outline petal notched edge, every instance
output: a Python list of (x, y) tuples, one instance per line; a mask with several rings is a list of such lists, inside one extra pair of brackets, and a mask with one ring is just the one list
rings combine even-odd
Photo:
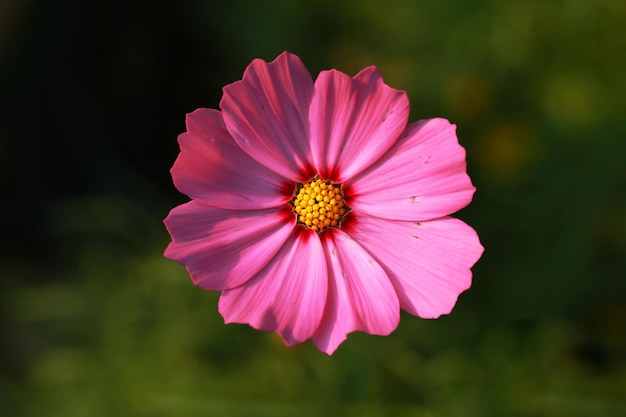
[(371, 253), (384, 268), (395, 288), (400, 300), (401, 308), (411, 314), (424, 318), (434, 318), (450, 313), (460, 294), (471, 286), (472, 275), (471, 268), (481, 256), (484, 250), (474, 229), (458, 219), (447, 217), (425, 222), (391, 221), (364, 215), (354, 215), (350, 224), (350, 235)]
[(286, 344), (291, 345), (303, 342), (311, 337), (320, 323), (327, 297), (327, 268), (321, 243), (317, 233), (302, 229), (297, 227), (271, 262), (251, 280), (244, 285), (223, 292), (219, 301), (219, 310), (226, 323), (246, 323), (259, 330), (278, 332)]
[(224, 125), (221, 113), (216, 110), (200, 108), (186, 116), (187, 131), (179, 136), (178, 141), (181, 150), (171, 170), (173, 181), (178, 190), (201, 203), (227, 209), (260, 209), (275, 207), (288, 201), (289, 195), (285, 191), (288, 183), (285, 179), (261, 165), (244, 152), (229, 134)]
[(173, 240), (164, 251), (166, 257), (182, 264), (186, 267), (194, 284), (208, 290), (218, 291), (239, 286), (248, 281), (272, 260), (292, 231), (295, 225), (295, 219), (289, 210), (277, 209), (254, 210), (250, 211), (219, 209), (192, 201), (172, 209), (164, 222)]
[(313, 82), (310, 74), (300, 59), (295, 55), (285, 52), (269, 63), (260, 59), (254, 59), (245, 71), (242, 79), (224, 87), (220, 104), (227, 129), (244, 151), (267, 168), (288, 179), (300, 182), (313, 176), (310, 153), (308, 113), (313, 92)]
[(317, 171), (322, 177), (338, 182), (343, 182), (351, 178), (375, 162), (389, 149), (402, 133), (407, 124), (409, 113), (409, 103), (406, 92), (387, 87), (376, 67), (367, 67), (353, 78), (337, 70), (322, 71), (316, 79), (309, 115), (311, 134), (311, 146), (314, 164)]
[(376, 260), (347, 234), (339, 230), (333, 230), (322, 236), (329, 274), (328, 298), (322, 322), (313, 337), (313, 341), (320, 350), (331, 355), (346, 338), (348, 334), (354, 331), (361, 331), (376, 335), (387, 335), (396, 329), (400, 318), (399, 299), (386, 273)]
[(417, 221), (427, 220), (448, 215), (457, 211), (470, 203), (475, 190), (466, 171), (465, 150), (459, 143), (456, 134), (456, 126), (441, 118), (421, 120), (410, 125), (402, 136), (384, 156), (367, 170), (352, 181), (344, 186), (350, 207), (361, 212), (387, 219)]

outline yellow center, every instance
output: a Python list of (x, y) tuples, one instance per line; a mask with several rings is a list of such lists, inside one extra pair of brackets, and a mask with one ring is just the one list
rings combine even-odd
[(298, 218), (299, 223), (317, 232), (324, 230), (330, 227), (338, 227), (343, 216), (349, 209), (345, 204), (343, 195), (340, 185), (336, 184), (317, 178), (310, 182), (298, 186), (294, 197), (291, 203)]

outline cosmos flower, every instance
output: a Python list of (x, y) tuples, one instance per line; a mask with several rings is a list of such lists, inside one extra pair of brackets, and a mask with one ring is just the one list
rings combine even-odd
[(398, 327), (401, 309), (417, 317), (433, 318), (450, 313), (460, 293), (471, 287), (471, 268), (484, 251), (473, 228), (450, 215), (469, 204), (475, 190), (466, 172), (465, 152), (456, 139), (455, 126), (440, 117), (408, 124), (409, 102), (406, 93), (387, 86), (376, 67), (367, 67), (353, 77), (336, 70), (322, 71), (315, 81), (297, 56), (284, 52), (270, 63), (257, 58), (247, 67), (242, 79), (224, 87), (219, 110), (201, 108), (187, 115), (187, 131), (179, 136), (180, 153), (171, 171), (175, 187), (192, 200), (173, 209), (164, 222), (172, 238), (164, 256), (185, 265), (194, 283), (207, 290), (221, 292), (218, 308), (226, 323), (246, 323), (259, 330), (278, 332), (288, 346), (311, 339), (320, 350), (331, 355), (352, 331), (386, 336)]

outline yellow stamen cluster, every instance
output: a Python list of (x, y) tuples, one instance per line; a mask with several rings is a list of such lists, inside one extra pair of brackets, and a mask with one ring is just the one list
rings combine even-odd
[(302, 185), (296, 190), (296, 194), (292, 202), (294, 210), (298, 218), (298, 222), (317, 232), (327, 229), (329, 227), (336, 227), (340, 224), (342, 216), (347, 212), (347, 207), (344, 202), (343, 194), (339, 185), (334, 185), (330, 182), (317, 178), (310, 182)]

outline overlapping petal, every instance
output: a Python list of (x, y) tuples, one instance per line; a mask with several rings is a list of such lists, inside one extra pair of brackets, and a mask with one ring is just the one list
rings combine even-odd
[(475, 190), (466, 172), (465, 151), (458, 142), (454, 126), (444, 119), (436, 118), (421, 121), (411, 124), (403, 135), (383, 157), (368, 169), (344, 187), (350, 199), (348, 204), (355, 211), (387, 219), (421, 221), (448, 215), (466, 206), (471, 200)]
[(315, 166), (319, 174), (326, 179), (341, 182), (348, 180), (378, 159), (390, 148), (405, 128), (409, 113), (409, 102), (405, 92), (393, 89), (385, 84), (376, 67), (367, 67), (353, 78), (336, 70), (322, 71), (316, 80), (309, 114), (311, 134), (311, 147)]
[(224, 87), (222, 99), (220, 103), (226, 127), (242, 149), (261, 164), (288, 179), (301, 182), (311, 177), (313, 173), (310, 158), (308, 113), (313, 91), (313, 82), (310, 74), (297, 56), (285, 52), (269, 63), (259, 59), (254, 60), (245, 71), (242, 79)]
[(278, 332), (288, 346), (308, 340), (319, 325), (326, 301), (328, 284), (326, 263), (320, 237), (313, 231), (296, 228), (270, 263), (251, 280), (243, 286), (224, 291), (219, 301), (219, 310), (227, 323), (246, 323), (259, 330)]
[(295, 220), (289, 210), (279, 209), (270, 209), (247, 211), (222, 209), (200, 204), (192, 200), (173, 209), (164, 222), (173, 240), (166, 249), (165, 256), (186, 266), (194, 283), (207, 290), (222, 290), (239, 286), (247, 282), (273, 259), (294, 228)]
[(348, 235), (340, 230), (332, 230), (328, 233), (325, 233), (322, 238), (328, 269), (329, 286), (325, 312), (321, 324), (312, 338), (319, 349), (329, 354), (333, 353), (346, 338), (348, 333), (355, 331), (362, 331), (377, 335), (386, 335), (392, 332), (399, 323), (400, 313), (398, 296), (387, 275), (375, 259)]
[(447, 217), (425, 222), (392, 221), (353, 213), (349, 227), (351, 236), (368, 251), (384, 268), (392, 282), (400, 299), (401, 308), (411, 314), (426, 318), (434, 318), (450, 312), (455, 304), (459, 294), (470, 287), (472, 274), (470, 269), (480, 257), (483, 251), (476, 232), (469, 226), (458, 219)]
[(275, 207), (288, 201), (290, 196), (285, 191), (291, 184), (282, 177), (261, 165), (244, 152), (226, 130), (220, 111), (209, 109), (198, 109), (186, 116), (187, 131), (179, 136), (178, 140), (181, 151), (171, 170), (172, 177), (178, 190), (197, 201), (221, 208), (242, 210)]

